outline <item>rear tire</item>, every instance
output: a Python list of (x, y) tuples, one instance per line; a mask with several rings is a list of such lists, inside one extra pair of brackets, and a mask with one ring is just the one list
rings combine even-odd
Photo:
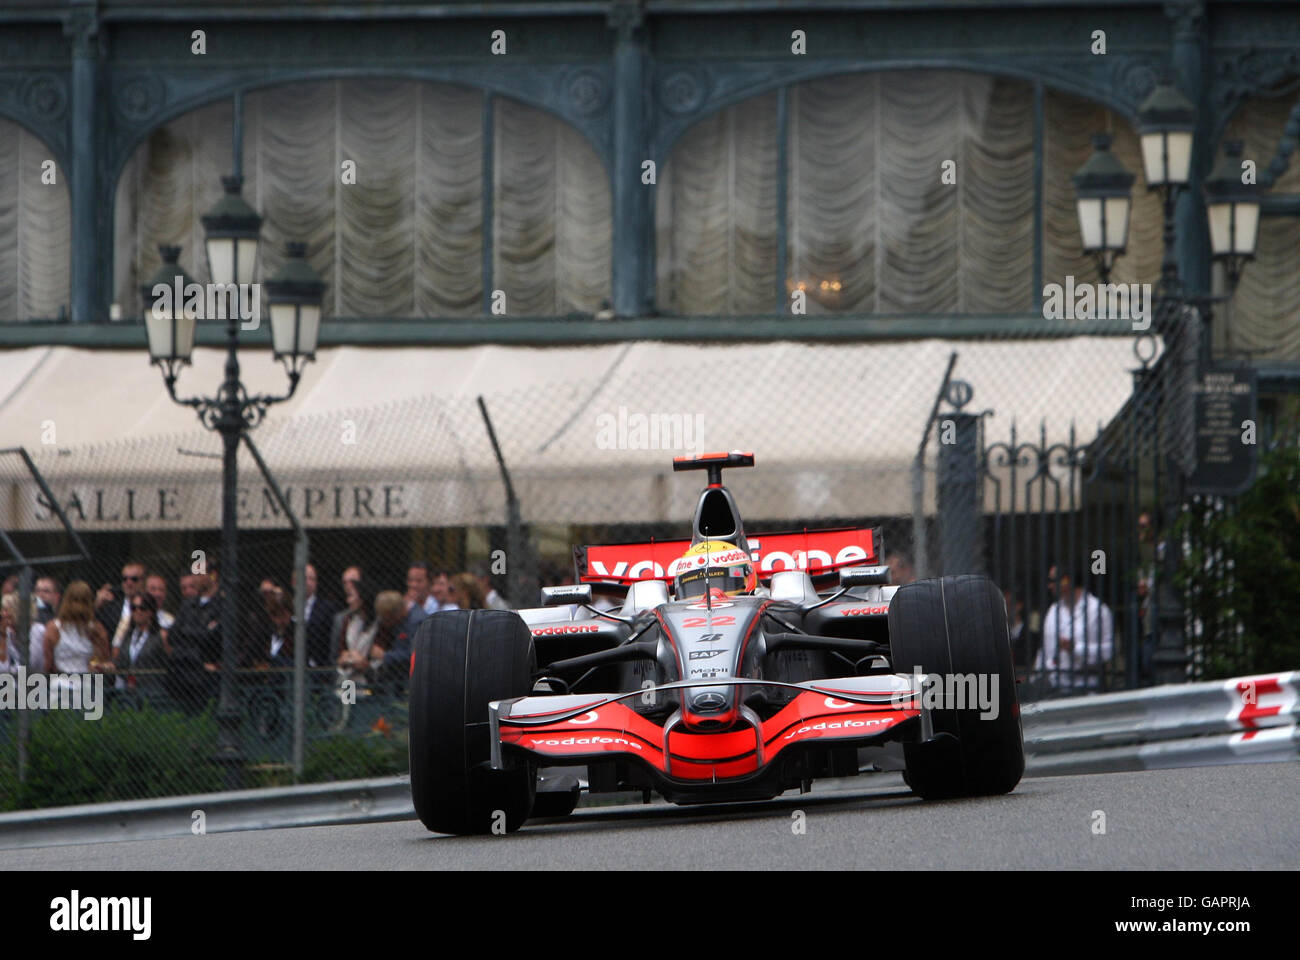
[(1003, 595), (990, 579), (980, 576), (957, 576), (916, 582), (900, 587), (889, 606), (889, 631), (892, 663), (895, 671), (911, 673), (918, 665), (924, 673), (945, 676), (955, 674), (989, 675), (988, 690), (996, 677), (997, 717), (983, 720), (977, 704), (960, 710), (947, 703), (931, 711), (935, 735), (950, 734), (930, 743), (905, 743), (906, 780), (913, 791), (926, 799), (1002, 794), (1013, 790), (1024, 773), (1023, 738)]
[(488, 702), (528, 695), (536, 658), (529, 629), (516, 612), (489, 610), (447, 611), (430, 616), (418, 627), (412, 647), (410, 695), (410, 773), (413, 804), (422, 823), (433, 832), (463, 835), (517, 830), (531, 813), (536, 786), (536, 770), (526, 762), (511, 770), (491, 770)]

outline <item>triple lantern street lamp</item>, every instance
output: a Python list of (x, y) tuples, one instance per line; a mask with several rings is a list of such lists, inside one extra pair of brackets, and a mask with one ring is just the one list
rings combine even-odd
[[(282, 396), (249, 395), (239, 378), (238, 343), (241, 319), (254, 319), (260, 325), (261, 306), (255, 274), (262, 218), (241, 196), (242, 178), (228, 177), (222, 179), (225, 194), (202, 219), (210, 283), (205, 287), (194, 282), (178, 264), (180, 247), (161, 246), (162, 266), (141, 290), (151, 363), (159, 367), (172, 400), (194, 408), (204, 426), (221, 434), (223, 445), (221, 583), (225, 597), (221, 604), (221, 651), (218, 708), (219, 737), (218, 758), (225, 769), (225, 787), (236, 790), (243, 783), (239, 728), (241, 719), (235, 699), (235, 672), (238, 650), (237, 452), (245, 431), (259, 424), (270, 406), (293, 396), (305, 365), (314, 359), (319, 333), (324, 284), (305, 258), (305, 243), (287, 243), (285, 264), (265, 283), (270, 319), (273, 357), (284, 365), (290, 385)], [(200, 318), (226, 320), (226, 360), (223, 380), (213, 397), (179, 397), (175, 385), (182, 367), (190, 365)]]
[[(1178, 282), (1174, 245), (1174, 207), (1178, 193), (1190, 183), (1195, 127), (1195, 108), (1173, 85), (1159, 84), (1138, 109), (1138, 126), (1144, 175), (1149, 188), (1163, 190), (1165, 214), (1165, 262), (1162, 268), (1162, 281), (1168, 290)], [(1102, 281), (1107, 283), (1114, 261), (1126, 251), (1131, 210), (1131, 186), (1135, 179), (1110, 152), (1111, 136), (1100, 134), (1093, 137), (1094, 152), (1074, 176), (1078, 222), (1084, 250), (1095, 258)], [(1243, 182), (1241, 161), (1242, 141), (1227, 141), (1224, 159), (1204, 185), (1212, 257), (1225, 266), (1230, 289), (1235, 289), (1245, 262), (1254, 257), (1258, 231), (1260, 202), (1258, 185)]]
[[(1208, 306), (1213, 297), (1187, 297), (1180, 281), (1175, 250), (1175, 208), (1178, 197), (1191, 181), (1196, 114), (1193, 105), (1170, 83), (1159, 84), (1138, 109), (1138, 126), (1144, 175), (1149, 188), (1162, 190), (1164, 215), (1163, 258), (1158, 289), (1162, 307), (1156, 311), (1166, 325), (1190, 302)], [(1079, 225), (1085, 251), (1096, 259), (1102, 283), (1107, 283), (1115, 259), (1124, 253), (1127, 244), (1133, 177), (1110, 152), (1111, 137), (1094, 136), (1094, 153), (1074, 177)], [(1204, 184), (1212, 257), (1225, 266), (1230, 298), (1245, 262), (1253, 257), (1257, 240), (1260, 204), (1257, 185), (1243, 182), (1241, 141), (1226, 142), (1224, 159)], [(1156, 589), (1158, 629), (1156, 649), (1152, 656), (1157, 682), (1176, 682), (1185, 672), (1184, 612), (1181, 598), (1174, 586), (1180, 561), (1178, 549), (1166, 549)], [(1166, 530), (1174, 530), (1182, 495), (1181, 475), (1172, 470), (1174, 493), (1164, 498), (1162, 522)], [(1200, 351), (1200, 363), (1208, 369), (1212, 357), (1207, 336)], [(1147, 382), (1147, 360), (1139, 353), (1144, 369), (1135, 372), (1139, 383)]]

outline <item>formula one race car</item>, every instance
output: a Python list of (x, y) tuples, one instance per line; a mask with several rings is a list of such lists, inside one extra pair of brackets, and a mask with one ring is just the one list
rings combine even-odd
[[(879, 531), (855, 529), (746, 537), (735, 501), (721, 481), (722, 468), (753, 466), (751, 454), (719, 453), (674, 460), (674, 470), (707, 469), (709, 481), (696, 506), (691, 540), (576, 548), (578, 584), (543, 589), (543, 607), (521, 611), (469, 610), (438, 613), (421, 624), (413, 644), (410, 685), (410, 776), (415, 811), (430, 831), (459, 834), (514, 831), (531, 816), (567, 815), (579, 799), (577, 776), (538, 776), (543, 768), (584, 767), (590, 792), (653, 791), (679, 804), (771, 798), (820, 778), (858, 775), (862, 749), (901, 743), (907, 784), (924, 799), (1006, 793), (1018, 784), (1024, 769), (1022, 734), (1003, 597), (990, 579), (962, 575), (889, 586), (889, 568), (878, 565)], [(600, 610), (593, 601), (593, 586), (623, 601)]]

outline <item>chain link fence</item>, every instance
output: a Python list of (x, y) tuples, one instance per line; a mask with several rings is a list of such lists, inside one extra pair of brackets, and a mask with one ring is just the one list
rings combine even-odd
[[(243, 784), (258, 786), (404, 772), (406, 764), (405, 670), (385, 669), (383, 655), (427, 613), (450, 606), (535, 605), (539, 586), (573, 582), (573, 545), (688, 537), (700, 477), (672, 472), (670, 459), (721, 449), (753, 450), (758, 466), (726, 475), (749, 533), (871, 525), (883, 533), (878, 557), (893, 568), (895, 582), (968, 571), (986, 572), (1007, 589), (1019, 670), (1028, 682), (1050, 671), (1040, 658), (1051, 570), (1105, 550), (1112, 559), (1104, 577), (1081, 571), (1079, 582), (1109, 608), (1118, 636), (1095, 689), (1133, 682), (1128, 665), (1148, 613), (1134, 597), (1145, 562), (1135, 524), (1153, 488), (1132, 453), (1173, 420), (1149, 410), (1173, 389), (1135, 390), (1133, 340), (1122, 337), (819, 345), (793, 343), (695, 348), (650, 343), (628, 344), (599, 366), (556, 360), (556, 376), (532, 374), (517, 388), (503, 366), (498, 388), (478, 394), (436, 393), (267, 419), (254, 433), (258, 448), (306, 535), (306, 576), (294, 571), (296, 537), (288, 513), (246, 448), (239, 452), (239, 584), (220, 569), (221, 444), (203, 430), (38, 453), (34, 458), (92, 557), (34, 571), (63, 597), (37, 601), (36, 619), (51, 618), (77, 592), (91, 594), (91, 611), (51, 651), (33, 627), (30, 648), (50, 668), (104, 669), (103, 715), (92, 724), (70, 709), (35, 714), (21, 749), (14, 711), (0, 711), (0, 795), (11, 808), (188, 793), (221, 787), (215, 699), (222, 668), (216, 605), (237, 603), (239, 630), (234, 678)], [(30, 479), (3, 474), (8, 534), (31, 554), (60, 552), (52, 510)], [(295, 750), (294, 651), (304, 643), (308, 662), (299, 749)], [(1073, 681), (1059, 681), (1029, 695), (1080, 691)], [(538, 368), (556, 359), (537, 350)]]

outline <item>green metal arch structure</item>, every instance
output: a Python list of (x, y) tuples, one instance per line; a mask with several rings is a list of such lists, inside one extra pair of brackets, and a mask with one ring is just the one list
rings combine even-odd
[[(338, 77), (389, 77), (452, 84), (516, 100), (558, 116), (589, 140), (609, 174), (613, 215), (612, 288), (615, 314), (626, 319), (654, 315), (653, 191), (639, 183), (643, 160), (663, 161), (689, 126), (727, 106), (810, 79), (870, 71), (942, 69), (1009, 77), (1097, 102), (1134, 122), (1138, 105), (1158, 80), (1173, 79), (1200, 108), (1193, 184), (1178, 206), (1178, 257), (1183, 279), (1192, 293), (1208, 288), (1209, 260), (1199, 189), (1233, 115), (1251, 97), (1288, 95), (1300, 87), (1300, 7), (1264, 0), (1120, 0), (1092, 7), (1053, 0), (805, 0), (566, 0), (394, 3), (371, 0), (282, 0), (273, 6), (183, 0), (166, 7), (136, 0), (31, 0), (0, 10), (0, 114), (40, 137), (67, 174), (72, 204), (72, 324), (43, 328), (46, 339), (107, 318), (114, 199), (120, 173), (136, 145), (158, 126), (197, 107), (260, 88)], [(1265, 212), (1300, 215), (1300, 197), (1269, 197)], [(4, 323), (0, 343), (32, 342), (33, 334)], [(1273, 158), (1284, 169), (1295, 143), (1289, 127)], [(206, 30), (206, 53), (194, 55), (189, 43), (196, 24)], [(488, 37), (505, 30), (509, 54), (493, 55)], [(1106, 55), (1089, 50), (1095, 30), (1106, 31)], [(805, 31), (806, 53), (795, 53), (790, 42), (795, 30)]]

